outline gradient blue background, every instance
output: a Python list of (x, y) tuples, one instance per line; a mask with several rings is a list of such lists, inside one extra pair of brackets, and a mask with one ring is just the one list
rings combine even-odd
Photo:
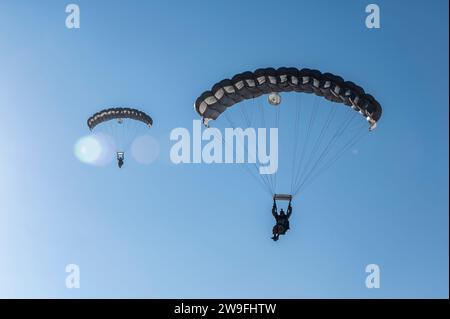
[[(448, 297), (449, 280), (448, 121), (448, 1), (375, 1), (381, 8), (381, 30), (365, 29), (365, 1), (158, 1), (75, 1), (81, 8), (81, 30), (70, 30), (65, 27), (67, 1), (0, 1), (0, 297), (147, 297), (152, 298), (189, 297), (321, 298)], [(270, 198), (240, 169), (231, 165), (173, 165), (169, 159), (169, 133), (173, 127), (190, 127), (195, 116), (192, 105), (197, 95), (220, 79), (242, 71), (267, 66), (310, 67), (339, 74), (367, 88), (382, 104), (385, 110), (376, 133), (359, 145), (357, 158), (350, 153), (312, 185), (295, 204), (291, 233), (275, 244), (269, 239), (272, 223)], [(86, 118), (101, 107), (110, 105), (132, 105), (147, 110), (156, 121), (151, 134), (161, 142), (160, 158), (148, 167), (128, 160), (126, 169), (119, 171), (114, 163), (103, 168), (82, 164), (73, 154), (74, 143), (87, 133)], [(81, 289), (65, 289), (65, 264), (75, 263), (81, 267)], [(376, 262), (381, 268), (381, 289), (365, 288), (365, 265)]]

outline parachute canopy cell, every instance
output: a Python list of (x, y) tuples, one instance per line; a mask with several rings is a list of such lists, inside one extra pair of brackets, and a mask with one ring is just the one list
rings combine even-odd
[(87, 121), (87, 124), (90, 130), (91, 130), (96, 126), (101, 123), (114, 119), (125, 119), (125, 118), (134, 120), (142, 122), (150, 127), (153, 125), (153, 121), (151, 117), (145, 113), (136, 109), (123, 107), (116, 108), (110, 108), (102, 110), (89, 117)]
[(236, 75), (231, 79), (225, 79), (215, 84), (211, 90), (206, 91), (199, 96), (195, 103), (195, 109), (197, 113), (205, 119), (210, 119), (215, 120), (229, 107), (241, 101), (248, 99), (256, 98), (262, 95), (280, 92), (292, 92), (311, 93), (337, 103), (342, 103), (350, 107), (364, 116), (369, 122), (374, 127), (381, 117), (382, 109), (380, 105), (372, 95), (365, 93), (364, 89), (349, 81), (345, 81), (340, 77), (330, 73), (323, 73), (317, 70), (290, 68), (283, 67), (278, 69), (270, 68), (259, 69), (253, 72), (244, 72)]

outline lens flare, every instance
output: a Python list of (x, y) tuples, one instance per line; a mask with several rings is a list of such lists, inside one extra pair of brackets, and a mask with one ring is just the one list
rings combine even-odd
[(137, 162), (141, 164), (148, 165), (154, 162), (158, 158), (160, 149), (158, 141), (150, 135), (142, 135), (144, 136), (137, 137), (132, 144), (131, 148), (131, 152), (133, 157)]
[(92, 134), (92, 135), (81, 137), (75, 144), (74, 149), (74, 153), (77, 158), (82, 162), (87, 164), (103, 166), (111, 162), (114, 156), (114, 146), (112, 141), (110, 137), (104, 134)]

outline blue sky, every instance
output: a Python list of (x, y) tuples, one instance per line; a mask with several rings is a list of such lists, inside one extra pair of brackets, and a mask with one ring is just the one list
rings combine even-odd
[[(366, 1), (286, 1), (281, 4), (267, 1), (75, 1), (81, 8), (81, 29), (71, 31), (65, 27), (65, 1), (0, 1), (0, 150), (0, 297), (64, 297), (213, 298), (217, 297), (294, 298), (408, 298), (429, 297), (448, 298), (449, 277), (448, 122), (448, 1), (376, 1), (381, 9), (381, 30), (370, 30), (364, 27)], [(271, 200), (254, 180), (233, 165), (174, 165), (169, 161), (170, 131), (176, 127), (190, 127), (195, 116), (192, 106), (196, 97), (217, 81), (243, 71), (270, 66), (308, 67), (336, 73), (365, 87), (382, 103), (384, 113), (377, 130), (358, 146), (358, 157), (348, 153), (331, 169), (321, 176), (295, 201), (290, 233), (275, 244), (269, 239), (273, 221), (270, 214)], [(87, 134), (86, 118), (104, 106), (131, 105), (147, 111), (155, 121), (150, 134), (159, 142), (159, 158), (149, 166), (129, 160), (122, 171), (113, 163), (100, 167), (83, 164), (72, 152), (77, 140)], [(373, 262), (381, 267), (381, 289), (366, 289), (364, 267)], [(81, 266), (81, 289), (65, 288), (65, 265), (72, 263)]]

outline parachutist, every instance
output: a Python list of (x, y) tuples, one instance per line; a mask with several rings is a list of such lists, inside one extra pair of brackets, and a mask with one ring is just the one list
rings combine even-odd
[(287, 209), (287, 213), (285, 213), (283, 209), (281, 209), (279, 215), (277, 211), (276, 199), (274, 197), (273, 201), (272, 214), (276, 220), (276, 224), (273, 228), (273, 235), (272, 240), (276, 241), (278, 240), (280, 235), (285, 235), (288, 229), (289, 230), (290, 228), (289, 219), (292, 213), (292, 209), (291, 200), (289, 200), (289, 204)]
[(122, 152), (117, 152), (118, 167), (121, 168), (122, 168), (122, 167), (124, 163), (124, 153)]

